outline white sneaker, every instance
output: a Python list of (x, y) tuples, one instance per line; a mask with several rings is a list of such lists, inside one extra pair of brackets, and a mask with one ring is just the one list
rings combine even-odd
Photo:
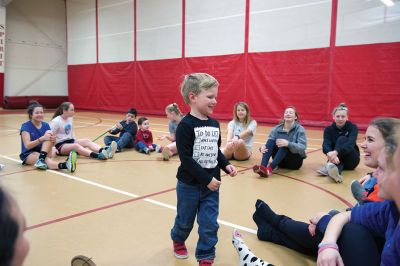
[(335, 182), (340, 183), (344, 182), (343, 181), (343, 177), (339, 174), (339, 170), (335, 164), (329, 162), (329, 163), (326, 164), (328, 172), (328, 176), (332, 178)]
[(324, 176), (328, 176), (328, 173), (327, 164), (324, 164), (318, 171), (317, 169), (317, 173)]
[(1, 170), (6, 166), (4, 164), (0, 164), (0, 170)]
[(73, 171), (74, 173), (76, 169), (77, 153), (75, 151), (71, 151), (69, 154), (68, 158), (66, 162), (67, 168), (72, 174)]
[(162, 156), (164, 161), (168, 161), (170, 157), (170, 149), (166, 146), (165, 146), (162, 151)]
[(114, 155), (117, 150), (118, 147), (116, 142), (114, 141), (112, 141), (110, 145), (110, 147), (109, 145), (106, 149), (107, 153), (108, 160), (109, 159), (113, 158)]
[(161, 149), (161, 146), (156, 144), (155, 151), (157, 153), (159, 153)]

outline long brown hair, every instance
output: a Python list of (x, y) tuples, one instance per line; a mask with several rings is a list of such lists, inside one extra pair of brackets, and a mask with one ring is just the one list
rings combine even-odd
[(236, 122), (240, 122), (240, 121), (237, 115), (237, 109), (239, 106), (245, 109), (246, 111), (246, 116), (244, 120), (244, 126), (246, 126), (250, 123), (251, 119), (250, 115), (250, 111), (247, 103), (243, 102), (237, 102), (234, 106), (233, 113), (234, 121)]
[(63, 111), (67, 111), (72, 103), (70, 102), (63, 102), (56, 110), (52, 118), (53, 119), (58, 116), (62, 115), (65, 112)]
[(28, 106), (27, 109), (28, 116), (31, 121), (33, 113), (33, 112), (35, 108), (39, 107), (43, 108), (43, 107), (39, 102), (35, 101), (31, 101)]

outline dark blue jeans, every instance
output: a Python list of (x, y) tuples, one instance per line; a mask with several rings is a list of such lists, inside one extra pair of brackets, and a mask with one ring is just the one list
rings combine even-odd
[[(142, 141), (138, 141), (136, 144), (136, 148), (135, 146), (136, 150), (138, 150), (140, 152), (144, 152), (144, 149), (149, 147)], [(152, 144), (153, 148), (155, 149), (157, 145), (156, 144)]]
[[(338, 157), (340, 161), (340, 162), (337, 166), (339, 170), (340, 174), (343, 170), (351, 170), (355, 169), (358, 165), (360, 161), (360, 155), (359, 150), (355, 149), (353, 149), (348, 152), (343, 154), (340, 154)], [(345, 145), (349, 138), (342, 136), (337, 139), (334, 150), (339, 150)]]
[(262, 158), (261, 165), (267, 166), (271, 155), (273, 159), (270, 165), (273, 170), (277, 166), (288, 169), (294, 169), (294, 170), (298, 169), (302, 166), (303, 158), (299, 154), (295, 154), (289, 151), (288, 147), (282, 147), (280, 148), (276, 146), (276, 140), (269, 139), (266, 144), (268, 151), (263, 154)]
[(176, 189), (177, 197), (177, 215), (175, 219), (175, 223), (171, 231), (171, 239), (178, 242), (185, 242), (189, 235), (193, 227), (195, 218), (197, 213), (198, 232), (199, 236), (195, 254), (197, 260), (210, 259), (215, 259), (215, 246), (218, 241), (217, 232), (219, 228), (217, 220), (219, 212), (219, 191), (212, 191), (204, 186), (196, 186), (188, 185), (178, 180)]
[(110, 145), (112, 141), (116, 141), (117, 145), (117, 150), (120, 151), (125, 148), (132, 148), (134, 147), (134, 143), (132, 135), (128, 132), (125, 132), (122, 136), (122, 137), (111, 136), (109, 135), (104, 137), (104, 142), (106, 146), (108, 146)]

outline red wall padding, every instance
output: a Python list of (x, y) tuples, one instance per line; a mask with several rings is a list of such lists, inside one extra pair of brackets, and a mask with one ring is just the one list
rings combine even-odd
[(4, 108), (9, 109), (24, 109), (28, 106), (30, 101), (36, 101), (38, 102), (46, 108), (56, 108), (63, 102), (68, 101), (68, 96), (6, 96), (3, 100), (3, 104)]
[[(260, 122), (277, 122), (286, 106), (293, 105), (297, 107), (301, 121), (306, 125), (325, 126), (331, 122), (331, 110), (340, 102), (346, 102), (350, 109), (350, 119), (364, 129), (373, 117), (380, 116), (400, 117), (400, 110), (397, 106), (400, 99), (400, 43), (390, 43), (340, 47), (335, 47), (333, 68), (329, 66), (330, 55), (329, 48), (276, 52), (255, 53), (207, 57), (116, 63), (68, 66), (69, 97), (78, 109), (108, 110), (125, 112), (130, 107), (138, 108), (139, 114), (156, 114), (163, 115), (165, 106), (175, 101), (187, 112), (180, 93), (179, 86), (184, 74), (194, 72), (206, 72), (216, 77), (220, 83), (217, 107), (213, 116), (222, 119), (231, 119), (234, 102), (245, 101), (249, 103), (253, 117)], [(334, 83), (329, 85), (330, 79)], [(328, 75), (333, 75), (332, 80)]]
[[(0, 73), (0, 99), (3, 99), (4, 97), (4, 73)], [(2, 101), (0, 101), (0, 107), (3, 107), (4, 106), (4, 102)]]

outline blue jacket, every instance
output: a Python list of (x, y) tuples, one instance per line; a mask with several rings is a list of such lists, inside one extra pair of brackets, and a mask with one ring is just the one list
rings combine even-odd
[(385, 237), (385, 244), (381, 256), (381, 266), (385, 266), (400, 265), (400, 236), (399, 213), (398, 209), (393, 201), (385, 201), (383, 202), (375, 202), (355, 207), (351, 211), (351, 222), (362, 225), (375, 234)]

